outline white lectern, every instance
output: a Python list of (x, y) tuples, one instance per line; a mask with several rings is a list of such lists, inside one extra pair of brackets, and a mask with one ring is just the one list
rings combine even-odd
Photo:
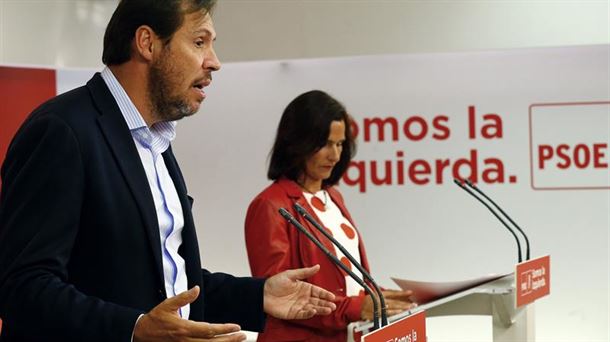
[[(491, 315), (493, 327), (493, 342), (533, 342), (535, 338), (534, 329), (534, 302), (520, 308), (516, 308), (515, 283), (514, 273), (506, 276), (468, 289), (419, 306), (410, 310), (388, 318), (390, 323), (423, 310), (426, 312), (426, 317), (457, 315)], [(354, 333), (367, 334), (372, 327), (372, 322), (353, 322), (348, 327), (348, 342), (354, 342)]]

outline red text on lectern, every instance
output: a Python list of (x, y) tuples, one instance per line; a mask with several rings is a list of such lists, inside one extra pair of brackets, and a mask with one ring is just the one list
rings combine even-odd
[(425, 312), (422, 311), (415, 314), (405, 317), (369, 334), (362, 337), (362, 342), (426, 342), (425, 316)]

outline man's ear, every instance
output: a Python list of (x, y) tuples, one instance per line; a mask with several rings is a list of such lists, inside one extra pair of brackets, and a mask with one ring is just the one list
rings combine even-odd
[(159, 40), (157, 36), (154, 31), (150, 27), (146, 25), (142, 25), (136, 30), (134, 40), (134, 45), (135, 53), (141, 58), (147, 61), (152, 61), (155, 47)]

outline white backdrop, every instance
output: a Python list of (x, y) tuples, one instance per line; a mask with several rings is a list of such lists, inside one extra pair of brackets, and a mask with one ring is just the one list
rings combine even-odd
[[(610, 188), (609, 158), (610, 124), (609, 45), (583, 47), (528, 49), (469, 53), (405, 55), (238, 63), (226, 64), (216, 76), (200, 113), (180, 123), (175, 149), (192, 196), (204, 266), (241, 275), (249, 274), (243, 236), (243, 219), (250, 200), (269, 183), (265, 178), (267, 157), (283, 107), (298, 94), (311, 89), (324, 89), (345, 104), (359, 126), (357, 164), (366, 166), (366, 177), (355, 166), (348, 171), (349, 179), (361, 179), (366, 188), (341, 184), (341, 189), (365, 241), (374, 275), (383, 286), (394, 287), (389, 276), (431, 281), (458, 280), (485, 274), (511, 271), (516, 259), (515, 244), (508, 232), (480, 205), (452, 183), (451, 167), (476, 152), (479, 186), (500, 203), (529, 234), (533, 256), (551, 254), (552, 272), (551, 295), (536, 304), (537, 341), (608, 341)], [(583, 170), (573, 166), (564, 170), (555, 166), (561, 159), (549, 160), (541, 170), (537, 154), (539, 144), (606, 145), (598, 155), (596, 168), (592, 161)], [(477, 321), (474, 329), (464, 327), (453, 318), (429, 330), (431, 341), (469, 341), (489, 338), (488, 321)], [(82, 83), (92, 71), (58, 71), (58, 92)], [(399, 125), (395, 142), (390, 127), (386, 127), (383, 142), (375, 125), (369, 127), (369, 141), (363, 140), (367, 122), (375, 118), (394, 120)], [(374, 185), (370, 169), (376, 162), (379, 178), (384, 178), (386, 161), (390, 163), (393, 172), (390, 185)], [(412, 123), (410, 134), (419, 135), (422, 120), (431, 126), (427, 135), (420, 140), (410, 138), (403, 132), (404, 123)], [(408, 175), (415, 159), (424, 160), (416, 163), (432, 165), (430, 174)], [(498, 181), (498, 173), (490, 172), (490, 158), (502, 163), (504, 180)], [(469, 112), (474, 112), (476, 138), (469, 139)], [(437, 173), (435, 160), (447, 160), (448, 167)], [(461, 166), (458, 174), (468, 176), (469, 166)], [(436, 118), (444, 129), (434, 129), (432, 123)], [(403, 168), (402, 182), (396, 170)], [(530, 147), (534, 152), (531, 164)]]
[[(480, 170), (485, 158), (498, 157), (504, 164), (507, 176), (516, 176), (516, 183), (481, 184), (529, 234), (534, 256), (552, 254), (552, 295), (537, 304), (537, 337), (539, 341), (608, 341), (609, 229), (610, 198), (608, 189), (535, 191), (530, 184), (529, 105), (541, 103), (609, 101), (609, 46), (575, 48), (529, 49), (473, 53), (408, 55), (227, 64), (215, 78), (202, 112), (179, 126), (179, 139), (174, 145), (193, 196), (204, 265), (248, 275), (243, 238), (243, 220), (248, 203), (268, 182), (265, 177), (266, 161), (283, 108), (299, 93), (315, 88), (327, 91), (344, 103), (360, 126), (358, 161), (377, 162), (404, 160), (404, 166), (417, 157), (427, 160), (467, 158), (471, 149), (478, 149)], [(382, 285), (392, 287), (390, 276), (424, 280), (457, 280), (494, 272), (510, 272), (516, 260), (515, 242), (493, 216), (453, 184), (449, 172), (444, 172), (442, 184), (414, 185), (406, 176), (404, 185), (397, 185), (379, 186), (368, 184), (365, 194), (358, 187), (340, 186), (364, 239), (374, 274)], [(419, 141), (410, 141), (401, 133), (397, 142), (389, 141), (389, 129), (384, 142), (363, 142), (363, 119), (395, 117), (402, 124), (410, 117), (419, 116), (430, 122), (438, 115), (447, 115), (450, 138), (436, 141), (429, 136)], [(610, 112), (607, 105), (598, 107), (598, 121), (587, 125), (597, 133), (593, 136), (578, 128), (582, 113), (572, 112), (577, 121), (534, 125), (539, 137), (551, 131), (568, 142), (606, 143), (610, 141)], [(483, 124), (483, 114), (496, 113), (503, 121), (502, 139), (467, 139), (468, 106), (475, 106), (479, 125)], [(602, 187), (610, 187), (607, 163), (610, 153), (606, 150), (606, 166), (597, 182)], [(563, 177), (578, 177), (575, 169), (567, 169)], [(398, 151), (403, 151), (404, 157), (396, 157)]]

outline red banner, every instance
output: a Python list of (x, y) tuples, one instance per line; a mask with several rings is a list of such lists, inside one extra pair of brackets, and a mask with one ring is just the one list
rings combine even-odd
[(17, 130), (29, 113), (39, 105), (45, 101), (56, 95), (56, 70), (9, 67), (4, 67), (0, 66), (0, 94), (2, 94), (2, 101), (0, 101), (0, 165), (2, 164), (9, 144)]

